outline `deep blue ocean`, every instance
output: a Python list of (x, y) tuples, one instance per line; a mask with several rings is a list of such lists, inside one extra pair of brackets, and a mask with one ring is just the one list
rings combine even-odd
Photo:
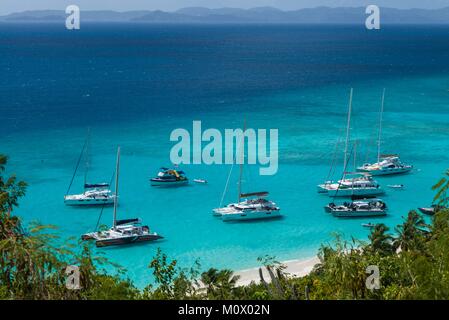
[[(368, 221), (385, 223), (393, 229), (411, 209), (431, 204), (433, 194), (431, 187), (449, 166), (449, 27), (425, 26), (385, 26), (379, 31), (368, 31), (362, 26), (276, 26), (246, 25), (226, 26), (118, 24), (82, 24), (80, 31), (67, 31), (62, 24), (0, 24), (0, 152), (10, 156), (8, 171), (29, 183), (28, 193), (15, 212), (26, 220), (57, 225), (62, 238), (77, 237), (94, 228), (100, 213), (98, 208), (72, 208), (64, 206), (63, 199), (89, 128), (91, 137), (89, 178), (96, 181), (109, 181), (113, 171), (117, 144), (122, 147), (119, 218), (141, 217), (145, 223), (166, 238), (161, 242), (135, 246), (100, 249), (108, 258), (126, 268), (129, 276), (139, 287), (151, 281), (151, 272), (147, 267), (158, 247), (185, 267), (190, 267), (197, 258), (204, 269), (210, 267), (241, 269), (257, 266), (257, 257), (267, 254), (283, 260), (308, 258), (316, 254), (320, 244), (332, 241), (335, 232), (365, 240), (368, 231), (360, 226), (367, 219), (341, 220), (326, 214), (323, 209), (330, 199), (316, 193), (316, 188), (327, 176), (337, 140), (343, 137), (350, 87), (354, 88), (352, 138), (358, 141), (357, 158), (359, 164), (375, 160), (375, 145), (382, 89), (386, 88), (382, 152), (399, 153), (403, 160), (414, 165), (416, 170), (408, 175), (377, 179), (382, 185), (404, 183), (404, 191), (388, 190), (384, 199), (391, 209), (387, 217)], [(193, 120), (201, 120), (204, 128), (240, 128), (245, 118), (250, 128), (279, 129), (279, 172), (273, 176), (258, 176), (258, 166), (246, 166), (243, 184), (251, 191), (269, 190), (285, 216), (282, 220), (235, 224), (227, 224), (211, 216), (211, 209), (218, 206), (230, 167), (226, 165), (182, 165), (189, 178), (205, 178), (210, 184), (171, 189), (152, 188), (148, 180), (161, 166), (170, 166), (169, 152), (174, 143), (168, 140), (174, 128), (191, 129)], [(73, 192), (82, 191), (83, 173), (80, 169), (72, 187)], [(232, 180), (226, 201), (236, 201), (236, 175)], [(111, 225), (112, 208), (104, 209), (101, 223)], [(341, 167), (342, 151), (337, 158)]]

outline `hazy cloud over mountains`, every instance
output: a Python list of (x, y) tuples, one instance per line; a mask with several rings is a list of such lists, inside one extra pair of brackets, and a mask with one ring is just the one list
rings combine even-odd
[[(354, 23), (364, 23), (366, 18), (365, 7), (342, 7), (336, 8), (322, 7), (285, 11), (271, 7), (258, 7), (249, 9), (229, 8), (210, 9), (203, 7), (189, 7), (180, 9), (174, 12), (168, 12), (159, 10), (151, 11), (129, 11), (125, 12), (105, 11), (81, 11), (81, 19), (85, 22), (128, 22), (151, 23), (326, 23), (331, 24)], [(436, 24), (449, 24), (449, 7), (441, 9), (403, 9), (381, 8), (381, 23)], [(9, 22), (52, 22), (65, 21), (66, 15), (64, 10), (43, 10), (41, 11), (27, 11), (1, 16), (0, 21)]]

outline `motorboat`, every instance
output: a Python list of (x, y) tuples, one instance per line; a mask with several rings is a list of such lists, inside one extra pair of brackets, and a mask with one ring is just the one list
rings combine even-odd
[(437, 211), (442, 209), (442, 207), (438, 205), (433, 205), (430, 207), (422, 207), (418, 208), (419, 211), (424, 214), (433, 216)]
[(407, 165), (402, 163), (399, 157), (395, 155), (388, 155), (384, 156), (381, 156), (379, 161), (373, 164), (365, 164), (362, 166), (358, 167), (358, 171), (363, 172), (369, 173), (371, 175), (376, 176), (397, 174), (408, 173), (413, 169), (413, 165)]
[(163, 167), (164, 168), (161, 168), (157, 176), (153, 178), (149, 179), (152, 186), (161, 186), (165, 187), (174, 186), (186, 185), (189, 181), (184, 172), (180, 170), (175, 169), (171, 169)]
[(387, 213), (387, 206), (382, 200), (378, 199), (372, 199), (370, 200), (361, 200), (349, 202), (345, 202), (341, 204), (330, 203), (325, 207), (325, 211), (331, 214), (336, 217), (348, 217), (346, 218), (355, 217), (368, 217), (385, 216)]
[(116, 171), (115, 194), (114, 200), (113, 223), (112, 227), (108, 230), (102, 231), (98, 231), (84, 234), (81, 238), (83, 240), (94, 240), (97, 247), (102, 247), (120, 245), (131, 244), (143, 242), (148, 242), (158, 240), (163, 238), (162, 236), (154, 232), (150, 232), (150, 227), (142, 225), (141, 226), (140, 219), (136, 218), (121, 220), (117, 220), (118, 190), (120, 155), (120, 148), (119, 146), (117, 153)]

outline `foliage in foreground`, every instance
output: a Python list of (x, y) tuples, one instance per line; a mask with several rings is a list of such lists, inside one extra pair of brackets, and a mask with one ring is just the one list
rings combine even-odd
[[(26, 184), (13, 176), (5, 177), (7, 157), (0, 155), (0, 299), (262, 299), (449, 299), (449, 216), (447, 191), (449, 187), (449, 181), (443, 178), (435, 187), (438, 196), (433, 200), (440, 206), (430, 225), (426, 225), (422, 217), (416, 211), (410, 211), (402, 224), (396, 227), (394, 237), (387, 226), (379, 224), (374, 227), (366, 244), (356, 240), (348, 242), (338, 237), (333, 245), (323, 245), (319, 252), (320, 262), (308, 276), (298, 278), (287, 275), (284, 266), (270, 257), (261, 258), (270, 279), (265, 279), (260, 268), (260, 281), (246, 286), (237, 286), (238, 277), (230, 270), (218, 270), (213, 268), (201, 274), (199, 262), (189, 269), (181, 269), (175, 260), (170, 260), (159, 250), (149, 265), (154, 275), (155, 284), (140, 290), (124, 277), (124, 271), (117, 266), (117, 272), (112, 276), (104, 267), (112, 264), (102, 257), (93, 255), (91, 245), (70, 240), (62, 246), (52, 226), (32, 225), (24, 227), (20, 219), (12, 214), (13, 209), (18, 206), (19, 199), (25, 195)], [(67, 265), (77, 265), (80, 269), (80, 290), (70, 290), (66, 288), (66, 269)], [(367, 277), (366, 268), (373, 265), (378, 266), (380, 271), (380, 290), (367, 290), (366, 281)]]

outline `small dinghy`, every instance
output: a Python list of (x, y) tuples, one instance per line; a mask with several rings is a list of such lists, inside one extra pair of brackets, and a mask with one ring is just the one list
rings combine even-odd
[(208, 183), (207, 180), (201, 179), (194, 179), (192, 180), (196, 183), (202, 184), (206, 184)]
[(362, 223), (362, 226), (366, 228), (374, 228), (375, 226), (375, 224), (371, 223)]
[(403, 189), (404, 187), (404, 185), (402, 184), (395, 184), (391, 185), (386, 185), (390, 188), (397, 189)]
[(441, 209), (441, 207), (437, 205), (433, 205), (430, 207), (424, 207), (418, 208), (419, 211), (424, 214), (433, 216), (436, 212), (437, 211)]

